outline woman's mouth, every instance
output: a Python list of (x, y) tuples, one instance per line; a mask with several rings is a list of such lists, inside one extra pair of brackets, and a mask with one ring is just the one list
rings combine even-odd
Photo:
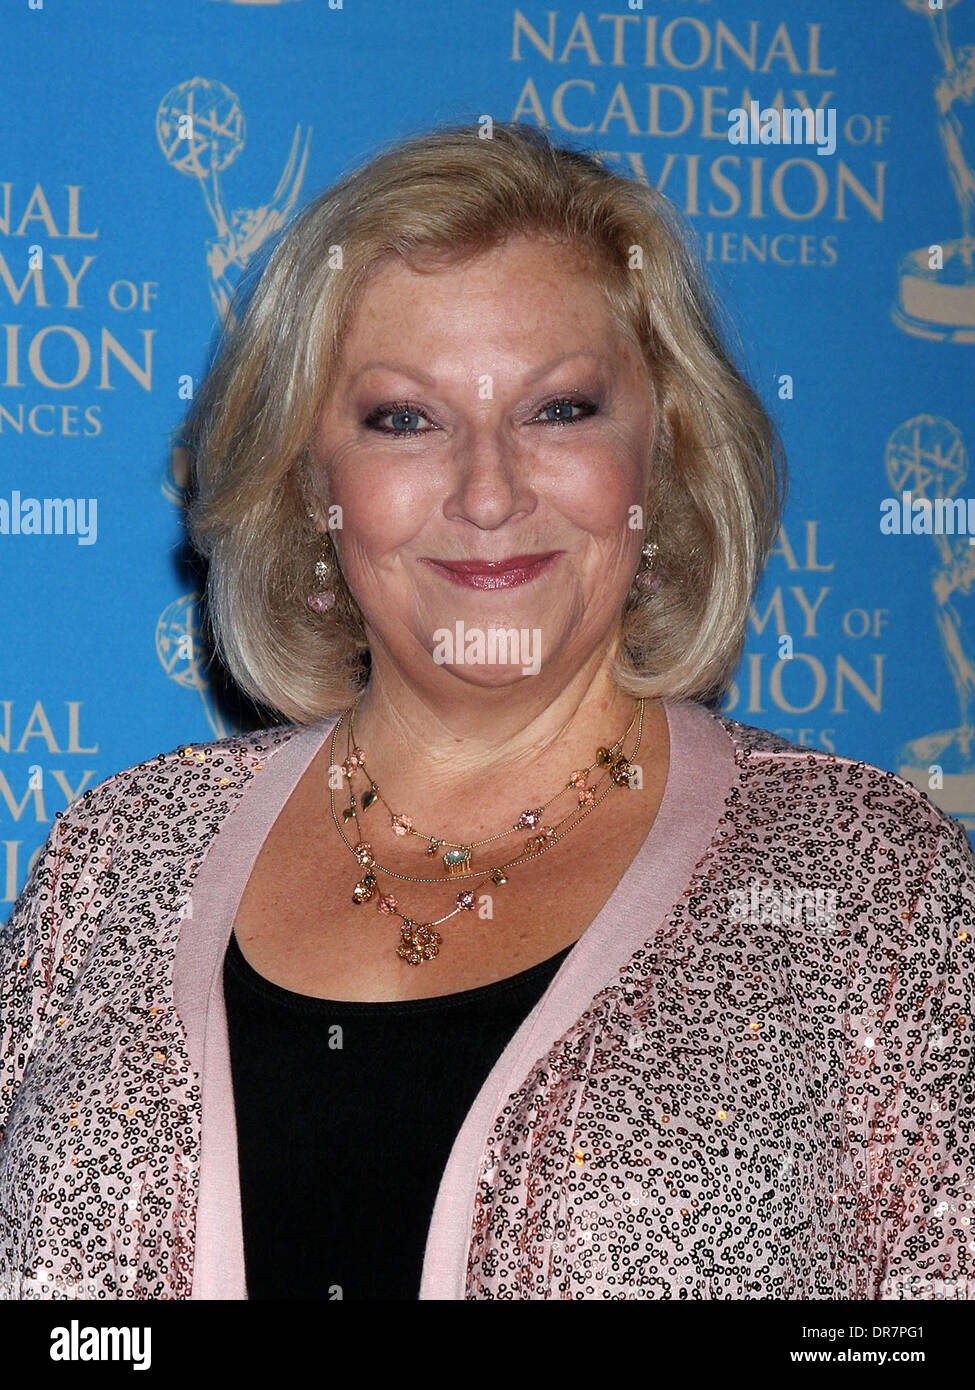
[(457, 561), (436, 560), (425, 556), (423, 561), (442, 574), (453, 583), (466, 587), (481, 590), (508, 589), (528, 582), (539, 576), (562, 551), (548, 552), (514, 556), (495, 561), (476, 559)]

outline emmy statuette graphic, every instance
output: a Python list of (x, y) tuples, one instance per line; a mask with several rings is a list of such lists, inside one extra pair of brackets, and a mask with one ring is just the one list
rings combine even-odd
[[(970, 545), (968, 533), (945, 534), (934, 532), (931, 537), (938, 551), (938, 563), (932, 573), (935, 619), (944, 655), (959, 703), (959, 722), (955, 727), (917, 737), (897, 751), (898, 774), (927, 793), (932, 801), (970, 830), (975, 829), (975, 729), (972, 722), (975, 711), (975, 659), (968, 649), (964, 624), (957, 608), (957, 599), (971, 595), (975, 580), (975, 545)], [(922, 414), (904, 422), (891, 435), (886, 448), (886, 473), (897, 497), (906, 491), (921, 499), (951, 498), (957, 495), (968, 474), (967, 453), (962, 436), (950, 420)], [(941, 786), (933, 785), (929, 780), (931, 766), (941, 768)]]
[(972, 166), (970, 141), (972, 112), (975, 101), (975, 45), (965, 45), (953, 50), (949, 36), (947, 11), (960, 3), (956, 0), (902, 0), (913, 13), (927, 17), (934, 45), (944, 70), (935, 77), (934, 94), (941, 145), (960, 210), (962, 237), (950, 240), (932, 237), (931, 244), (903, 255), (898, 268), (898, 299), (891, 312), (892, 321), (904, 331), (921, 338), (956, 343), (975, 343), (975, 172)]
[(221, 739), (241, 730), (228, 727), (214, 699), (211, 684), (204, 671), (211, 653), (201, 634), (198, 618), (199, 592), (181, 595), (163, 610), (156, 625), (155, 644), (158, 658), (168, 678), (176, 682), (181, 688), (195, 690), (199, 693), (207, 719), (216, 739)]
[(245, 145), (246, 125), (237, 96), (221, 82), (196, 77), (173, 88), (161, 101), (157, 110), (156, 127), (158, 142), (170, 166), (186, 176), (196, 178), (218, 235), (207, 241), (207, 261), (211, 294), (220, 322), (227, 319), (233, 288), (227, 273), (231, 268), (239, 274), (266, 239), (283, 227), (296, 203), (304, 177), (311, 131), (307, 132), (300, 154), (301, 126), (296, 127), (288, 159), (270, 201), (255, 209), (237, 209), (227, 217), (220, 185), (220, 174), (235, 160)]
[[(296, 204), (304, 177), (311, 131), (303, 138), (300, 124), (296, 126), (288, 157), (271, 199), (257, 208), (238, 208), (228, 215), (219, 178), (238, 156), (245, 145), (246, 125), (238, 97), (223, 83), (196, 77), (173, 87), (160, 102), (156, 118), (156, 135), (166, 160), (177, 172), (197, 180), (216, 233), (206, 244), (206, 260), (211, 298), (220, 324), (233, 327), (231, 302), (235, 282), (263, 243), (283, 227)], [(204, 672), (211, 654), (198, 625), (198, 592), (180, 595), (162, 611), (155, 629), (156, 654), (168, 678), (199, 693), (209, 724), (218, 740), (240, 729), (229, 728), (217, 705), (212, 685)], [(170, 441), (169, 460), (160, 489), (173, 505), (183, 506), (190, 475), (191, 459), (177, 432)]]

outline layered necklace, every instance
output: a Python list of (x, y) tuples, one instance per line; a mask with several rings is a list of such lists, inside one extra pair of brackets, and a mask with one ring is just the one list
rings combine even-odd
[[(416, 829), (411, 816), (392, 810), (366, 765), (364, 752), (355, 741), (354, 723), (358, 700), (338, 719), (331, 737), (329, 767), (335, 767), (335, 743), (340, 725), (346, 720), (346, 757), (340, 768), (348, 785), (349, 803), (343, 808), (341, 823), (336, 809), (334, 781), (329, 777), (332, 818), (343, 841), (363, 872), (353, 888), (352, 901), (360, 905), (375, 900), (379, 912), (401, 919), (397, 956), (414, 966), (437, 957), (443, 938), (437, 928), (455, 916), (478, 909), (478, 889), (487, 884), (498, 887), (508, 884), (508, 871), (539, 857), (571, 832), (615, 787), (632, 788), (633, 763), (641, 746), (645, 700), (641, 698), (626, 730), (612, 745), (598, 747), (593, 764), (573, 772), (566, 783), (544, 804), (524, 810), (513, 825), (485, 839), (459, 843)], [(378, 863), (360, 819), (377, 802), (390, 814), (390, 829), (399, 837), (416, 837), (425, 843), (425, 854), (432, 862), (439, 856), (442, 870), (433, 876), (416, 876), (399, 873)], [(406, 914), (392, 892), (382, 892), (378, 877), (380, 873), (407, 883), (443, 883), (445, 877), (454, 880), (477, 878), (477, 882), (457, 893), (451, 911), (432, 921), (421, 922)], [(487, 857), (490, 868), (474, 868), (474, 852), (524, 830), (533, 832), (510, 859)], [(542, 824), (549, 807), (566, 793), (575, 793), (575, 802), (562, 818), (549, 825)], [(633, 753), (627, 757), (622, 747), (635, 723), (639, 724)], [(356, 833), (354, 842), (347, 836), (343, 823), (353, 822)], [(365, 781), (365, 789), (357, 796), (356, 778)], [(590, 776), (597, 767), (604, 770), (590, 785)]]

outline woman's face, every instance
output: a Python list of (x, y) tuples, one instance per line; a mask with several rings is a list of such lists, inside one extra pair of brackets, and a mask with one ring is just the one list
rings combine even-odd
[[(568, 248), (520, 237), (459, 267), (422, 274), (390, 261), (374, 274), (360, 302), (327, 405), (316, 427), (311, 451), (325, 502), (341, 508), (341, 528), (331, 533), (347, 583), (364, 616), (375, 661), (387, 653), (400, 669), (427, 684), (435, 668), (479, 686), (509, 685), (543, 672), (564, 681), (615, 639), (620, 610), (640, 558), (645, 501), (654, 421), (642, 362), (617, 331), (600, 289)], [(490, 650), (490, 629), (515, 629), (521, 641)], [(476, 633), (485, 634), (479, 660)]]

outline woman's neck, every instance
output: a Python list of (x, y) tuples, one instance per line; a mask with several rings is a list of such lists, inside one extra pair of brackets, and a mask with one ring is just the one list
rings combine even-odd
[[(615, 686), (604, 659), (581, 670), (558, 690), (547, 690), (544, 675), (527, 678), (508, 688), (481, 689), (445, 673), (443, 694), (409, 683), (397, 669), (384, 670), (381, 662), (374, 665), (371, 681), (359, 700), (355, 718), (355, 742), (363, 749), (368, 768), (390, 805), (418, 820), (439, 824), (448, 811), (457, 834), (474, 836), (482, 829), (552, 797), (575, 770), (594, 765), (597, 748), (619, 740), (633, 721), (622, 748), (632, 756), (639, 728), (638, 701)], [(652, 758), (665, 716), (658, 700), (647, 700), (644, 712), (643, 741), (636, 760)], [(346, 755), (347, 718), (337, 733), (335, 759), (342, 762)], [(603, 769), (595, 768), (589, 782), (603, 775)]]

